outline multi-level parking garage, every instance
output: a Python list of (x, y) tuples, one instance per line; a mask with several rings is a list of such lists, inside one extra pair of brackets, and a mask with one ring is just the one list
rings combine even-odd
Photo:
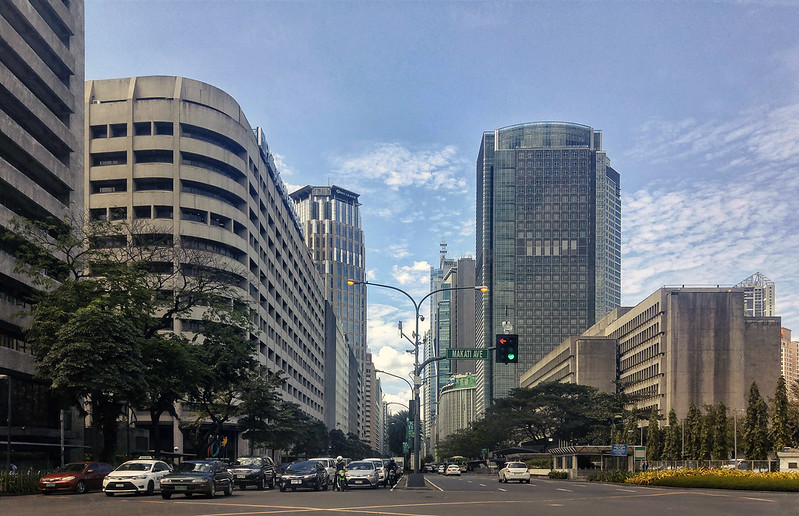
[[(237, 102), (226, 93), (208, 84), (180, 77), (156, 76), (92, 81), (86, 82), (86, 169), (85, 184), (87, 212), (92, 219), (142, 221), (162, 228), (184, 247), (211, 252), (229, 269), (239, 269), (236, 283), (257, 313), (256, 323), (259, 328), (258, 358), (270, 371), (284, 370), (289, 381), (284, 385), (285, 399), (298, 403), (309, 415), (322, 420), (323, 402), (324, 334), (324, 298), (321, 280), (303, 238), (299, 224), (260, 127), (253, 130)], [(175, 331), (192, 331), (193, 320), (175, 320)]]

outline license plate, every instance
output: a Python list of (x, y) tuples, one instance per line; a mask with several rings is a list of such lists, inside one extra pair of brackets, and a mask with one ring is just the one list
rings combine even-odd
[(177, 485), (179, 486), (175, 486), (175, 490), (178, 491), (184, 491), (188, 488), (185, 486)]
[(298, 480), (299, 479), (295, 480), (291, 480), (291, 484), (302, 484), (302, 480)]
[(47, 483), (44, 485), (48, 488), (55, 488), (56, 486), (56, 484), (54, 483)]
[(123, 483), (118, 483), (114, 485), (118, 488), (122, 488), (126, 485)]
[(244, 474), (237, 474), (237, 478), (238, 478), (242, 479), (246, 477), (246, 475)]
[(356, 480), (355, 483), (359, 484), (363, 484), (366, 482), (363, 480)]

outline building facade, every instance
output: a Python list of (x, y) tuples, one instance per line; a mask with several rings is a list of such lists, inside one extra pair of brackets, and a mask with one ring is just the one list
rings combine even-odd
[[(63, 220), (68, 213), (83, 208), (84, 46), (84, 2), (8, 0), (0, 3), (0, 191), (0, 232), (6, 238), (13, 234), (12, 218), (21, 217), (36, 221)], [(12, 440), (11, 458), (20, 467), (50, 467), (59, 463), (60, 412), (56, 403), (47, 393), (47, 386), (35, 380), (36, 364), (23, 334), (30, 319), (18, 315), (31, 309), (31, 300), (37, 289), (30, 277), (15, 271), (18, 250), (13, 238), (0, 239), (0, 373), (0, 399), (6, 400), (11, 389), (12, 416), (8, 422), (7, 403), (0, 404), (0, 419), (5, 423), (0, 430), (0, 446), (5, 448), (8, 440)], [(75, 414), (67, 412), (65, 420), (66, 461), (83, 457), (83, 423)]]
[(384, 432), (383, 425), (384, 425), (383, 414), (384, 414), (382, 389), (380, 380), (377, 377), (377, 373), (372, 358), (372, 354), (367, 352), (366, 356), (365, 371), (364, 402), (364, 419), (365, 423), (363, 439), (368, 443), (373, 450), (378, 451), (382, 449), (383, 436)]
[[(238, 271), (237, 284), (243, 299), (249, 302), (258, 330), (256, 359), (270, 371), (284, 371), (286, 379), (281, 396), (299, 405), (311, 418), (324, 419), (325, 311), (322, 281), (303, 239), (302, 228), (278, 172), (261, 128), (251, 128), (240, 106), (225, 92), (202, 82), (179, 77), (159, 76), (87, 81), (86, 87), (85, 209), (94, 220), (125, 220), (160, 228), (185, 247), (209, 253), (232, 270)], [(192, 331), (192, 320), (175, 320), (174, 331)], [(182, 438), (175, 422), (171, 422), (175, 445), (182, 451)], [(141, 426), (149, 425), (147, 414), (138, 415)]]
[(612, 168), (601, 144), (601, 132), (580, 124), (557, 122), (537, 122), (512, 126), (484, 133), (477, 161), (477, 190), (476, 281), (489, 287), (489, 294), (479, 301), (477, 320), (477, 342), (479, 347), (491, 348), (495, 336), (508, 330), (519, 335), (519, 364), (497, 364), (492, 360), (477, 364), (478, 388), (478, 409), (481, 413), (495, 398), (504, 397), (510, 389), (518, 386), (521, 375), (570, 335), (578, 335), (620, 303), (621, 269), (621, 211), (619, 174)]
[[(333, 305), (337, 322), (342, 328), (364, 375), (367, 349), (366, 340), (366, 285), (347, 286), (347, 280), (365, 281), (365, 243), (361, 226), (359, 194), (337, 186), (312, 186), (308, 185), (290, 194), (304, 230), (305, 241), (312, 254), (313, 260), (322, 278), (325, 298)], [(370, 421), (358, 421), (360, 429), (370, 425)]]
[[(608, 375), (603, 384), (610, 385), (616, 380), (622, 391), (637, 397), (635, 407), (647, 411), (654, 407), (667, 415), (672, 408), (679, 419), (685, 417), (691, 403), (697, 406), (722, 402), (731, 410), (745, 409), (750, 385), (755, 381), (762, 393), (774, 392), (780, 370), (780, 317), (751, 317), (744, 314), (744, 288), (710, 288), (663, 287), (634, 307), (625, 307), (614, 310), (577, 338), (566, 340), (547, 357), (547, 361), (538, 364), (525, 375), (525, 387), (531, 387), (543, 381), (556, 380), (557, 376), (536, 375), (538, 371), (557, 370), (557, 364), (566, 363), (572, 370), (562, 380), (601, 387), (601, 375)], [(564, 360), (575, 340), (586, 346), (596, 345), (606, 347), (608, 340), (615, 345), (616, 368), (611, 369), (603, 360), (573, 361)]]
[(782, 375), (785, 379), (789, 396), (795, 400), (799, 392), (799, 341), (792, 340), (792, 334), (790, 329), (785, 328), (781, 328), (781, 369)]
[(477, 385), (477, 378), (472, 374), (459, 374), (452, 376), (440, 391), (439, 408), (434, 427), (435, 435), (434, 450), (438, 442), (442, 441), (455, 432), (466, 429), (476, 418), (475, 396)]

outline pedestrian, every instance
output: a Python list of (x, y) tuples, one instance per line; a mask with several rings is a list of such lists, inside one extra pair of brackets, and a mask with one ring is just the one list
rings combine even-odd
[(10, 474), (12, 475), (16, 475), (18, 471), (18, 467), (13, 463), (11, 463), (10, 466)]

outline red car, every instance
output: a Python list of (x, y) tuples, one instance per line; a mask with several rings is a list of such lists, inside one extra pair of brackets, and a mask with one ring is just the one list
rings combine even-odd
[(70, 491), (80, 494), (92, 489), (101, 489), (103, 480), (113, 469), (107, 464), (95, 462), (79, 462), (77, 463), (70, 463), (58, 469), (54, 472), (44, 476), (39, 480), (38, 487), (41, 492), (46, 495), (58, 491)]

